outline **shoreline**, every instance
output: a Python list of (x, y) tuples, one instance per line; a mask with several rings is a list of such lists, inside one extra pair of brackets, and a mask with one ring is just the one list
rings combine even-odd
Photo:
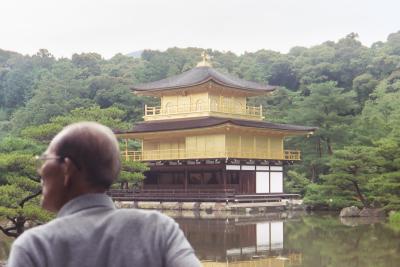
[(204, 212), (209, 214), (214, 212), (221, 213), (227, 212), (241, 214), (252, 214), (272, 212), (293, 211), (305, 211), (306, 209), (302, 200), (289, 199), (291, 200), (285, 200), (274, 202), (260, 202), (238, 203), (210, 202), (180, 202), (138, 201), (114, 201), (116, 208), (134, 208), (166, 211), (187, 211)]

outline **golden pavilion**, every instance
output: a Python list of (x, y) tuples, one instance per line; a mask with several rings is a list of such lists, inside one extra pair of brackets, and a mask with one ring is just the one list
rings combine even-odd
[(157, 81), (136, 85), (131, 89), (138, 95), (160, 98), (160, 106), (144, 106), (144, 121), (135, 125), (132, 130), (117, 134), (118, 138), (139, 140), (141, 145), (139, 150), (131, 152), (128, 148), (123, 152), (126, 159), (146, 162), (151, 169), (145, 173), (146, 178), (140, 191), (146, 199), (157, 200), (224, 201), (242, 195), (265, 196), (283, 196), (283, 169), (285, 164), (300, 160), (300, 151), (285, 148), (284, 141), (287, 136), (312, 134), (317, 128), (294, 125), (272, 123), (264, 120), (263, 106), (248, 106), (248, 98), (265, 95), (275, 90), (274, 86), (247, 81), (218, 71), (212, 67), (207, 56), (203, 55), (203, 60), (194, 68), (181, 74)]

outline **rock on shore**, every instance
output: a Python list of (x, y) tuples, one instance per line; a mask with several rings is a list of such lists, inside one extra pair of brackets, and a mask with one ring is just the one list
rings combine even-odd
[(360, 211), (360, 209), (354, 206), (350, 206), (352, 207), (347, 207), (342, 209), (339, 216), (342, 217), (359, 217)]
[(339, 216), (342, 217), (384, 217), (386, 216), (385, 212), (381, 209), (375, 208), (364, 208), (361, 210), (354, 206), (350, 206), (352, 207), (347, 207), (342, 209)]
[(384, 217), (386, 216), (385, 212), (381, 209), (371, 208), (364, 208), (360, 211), (359, 216), (362, 217)]

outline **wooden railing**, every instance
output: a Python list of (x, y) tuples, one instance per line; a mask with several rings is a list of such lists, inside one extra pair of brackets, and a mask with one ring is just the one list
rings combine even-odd
[(137, 200), (144, 201), (148, 200), (155, 201), (222, 201), (233, 201), (235, 196), (235, 189), (168, 189), (151, 189), (131, 190), (111, 189), (106, 193), (110, 196), (115, 200), (122, 201), (128, 201)]
[(263, 112), (261, 104), (259, 107), (254, 106), (227, 105), (209, 103), (199, 105), (194, 104), (184, 105), (177, 105), (165, 107), (155, 106), (157, 107), (150, 107), (145, 104), (145, 119), (153, 119), (162, 118), (166, 116), (182, 114), (192, 114), (208, 112), (220, 113), (234, 115), (238, 115), (244, 117), (262, 119), (263, 117)]
[(126, 151), (122, 152), (123, 155), (126, 160), (137, 161), (142, 161), (142, 151), (136, 151), (124, 150)]
[(242, 158), (255, 159), (278, 160), (300, 160), (301, 156), (301, 152), (297, 150), (284, 150), (283, 154), (279, 151), (271, 151), (267, 152), (261, 151), (242, 151), (238, 150), (234, 151), (230, 150), (222, 151), (211, 150), (203, 151), (180, 149), (170, 149), (166, 150), (138, 151), (131, 151), (127, 150), (122, 152), (123, 157), (128, 160), (139, 161), (169, 160), (197, 159), (218, 158)]
[(161, 189), (139, 189), (135, 190), (131, 189), (111, 189), (107, 191), (107, 194), (117, 201), (192, 201), (200, 201), (233, 202), (237, 203), (246, 202), (274, 202), (284, 199), (300, 198), (299, 194), (272, 193), (268, 194), (240, 194), (235, 189), (229, 188), (221, 188), (215, 189), (205, 188), (193, 189), (195, 188), (181, 189), (172, 189), (165, 188)]

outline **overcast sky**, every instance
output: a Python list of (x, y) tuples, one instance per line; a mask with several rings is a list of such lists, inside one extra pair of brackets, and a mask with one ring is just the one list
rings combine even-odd
[(384, 41), (389, 34), (400, 30), (400, 0), (394, 0), (198, 0), (23, 0), (0, 0), (0, 48), (26, 54), (34, 54), (41, 48), (46, 48), (57, 57), (71, 57), (72, 53), (97, 52), (107, 59), (119, 52), (124, 54), (134, 51), (145, 49), (155, 49), (164, 50), (170, 47), (196, 47), (216, 49), (222, 51), (231, 51), (240, 54), (246, 51), (251, 52), (261, 49), (269, 49), (286, 53), (291, 47), (298, 46), (310, 47), (328, 40), (336, 41), (351, 32), (359, 33), (359, 41), (368, 46), (377, 41)]

